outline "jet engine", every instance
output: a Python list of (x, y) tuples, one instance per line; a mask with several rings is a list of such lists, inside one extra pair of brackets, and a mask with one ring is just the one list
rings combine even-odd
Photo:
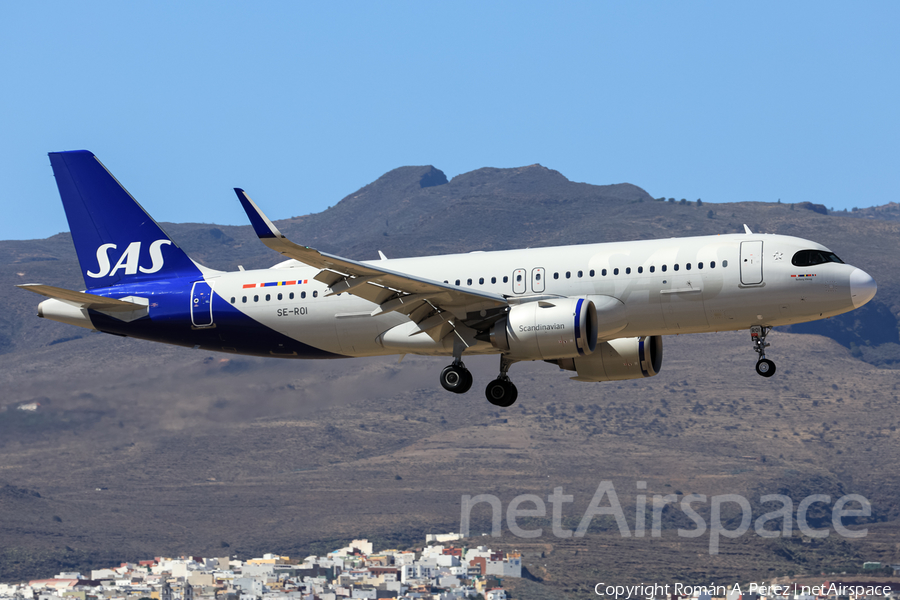
[(546, 360), (590, 355), (596, 347), (598, 334), (597, 313), (593, 302), (585, 298), (555, 298), (551, 300), (536, 301), (512, 306), (506, 316), (495, 323), (489, 331), (475, 337), (490, 343), (513, 359), (530, 360)]
[(589, 356), (581, 356), (569, 358), (563, 358), (553, 361), (562, 369), (576, 372), (577, 376), (572, 380), (593, 382), (634, 379), (654, 376), (661, 370), (663, 345), (661, 336), (647, 336), (634, 338), (621, 338), (598, 344), (594, 353)]

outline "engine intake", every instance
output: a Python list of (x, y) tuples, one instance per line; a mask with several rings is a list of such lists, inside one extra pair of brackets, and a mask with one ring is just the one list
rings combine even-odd
[(554, 362), (562, 369), (577, 372), (577, 376), (572, 378), (573, 380), (595, 382), (634, 379), (654, 376), (661, 370), (663, 345), (661, 335), (633, 338), (620, 338), (599, 344), (596, 352), (589, 356), (559, 359)]
[(596, 349), (598, 333), (597, 313), (592, 301), (585, 298), (561, 298), (537, 301), (513, 306), (505, 318), (498, 321), (489, 331), (489, 335), (475, 336), (490, 343), (513, 358), (524, 360), (547, 360), (590, 355)]

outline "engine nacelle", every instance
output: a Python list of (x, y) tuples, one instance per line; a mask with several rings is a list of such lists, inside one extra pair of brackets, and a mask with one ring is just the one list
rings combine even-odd
[(598, 344), (595, 352), (589, 356), (560, 359), (555, 361), (561, 369), (578, 372), (572, 380), (595, 382), (634, 379), (654, 376), (661, 370), (663, 345), (661, 335), (635, 338), (621, 338)]
[(490, 330), (489, 339), (492, 345), (513, 358), (524, 360), (547, 360), (590, 355), (596, 349), (598, 333), (596, 310), (592, 301), (584, 298), (559, 298), (557, 299), (536, 301), (512, 306), (506, 317), (495, 324)]

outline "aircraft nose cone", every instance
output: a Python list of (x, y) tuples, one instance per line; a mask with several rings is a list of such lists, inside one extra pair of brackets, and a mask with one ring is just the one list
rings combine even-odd
[(857, 308), (865, 304), (873, 298), (877, 290), (877, 285), (873, 278), (867, 273), (862, 270), (857, 268), (850, 275), (850, 281), (851, 299), (855, 308)]

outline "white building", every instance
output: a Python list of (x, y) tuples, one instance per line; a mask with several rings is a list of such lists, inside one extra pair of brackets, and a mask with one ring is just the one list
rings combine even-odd
[(502, 561), (487, 561), (485, 565), (486, 567), (486, 575), (491, 575), (499, 577), (511, 577), (520, 578), (522, 567), (521, 557), (508, 557)]

